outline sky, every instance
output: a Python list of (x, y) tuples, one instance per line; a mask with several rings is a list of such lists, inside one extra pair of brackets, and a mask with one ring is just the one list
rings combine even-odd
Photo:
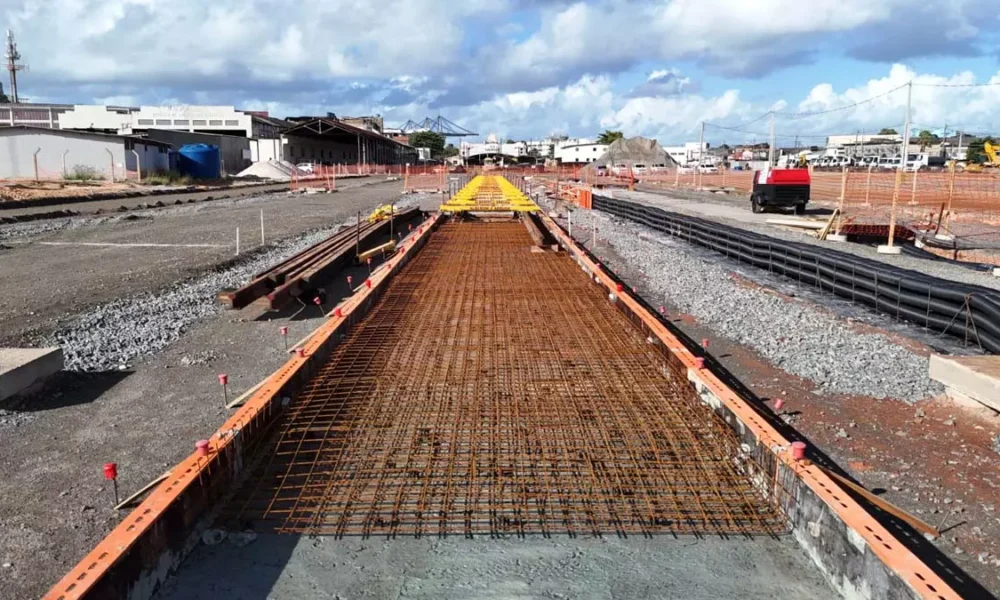
[(29, 69), (19, 77), (19, 94), (30, 101), (135, 105), (214, 104), (269, 111), (275, 116), (382, 114), (389, 126), (440, 114), (477, 133), (517, 139), (539, 139), (549, 135), (594, 136), (606, 128), (651, 137), (668, 144), (697, 140), (704, 121), (706, 140), (714, 144), (763, 141), (769, 130), (768, 112), (773, 110), (778, 143), (814, 143), (833, 133), (877, 132), (881, 127), (903, 128), (908, 82), (913, 82), (911, 107), (914, 127), (942, 134), (960, 128), (972, 133), (1000, 131), (1000, 0), (838, 0), (820, 3), (800, 0), (459, 0), (316, 0), (310, 3), (275, 0), (0, 0), (0, 7)]

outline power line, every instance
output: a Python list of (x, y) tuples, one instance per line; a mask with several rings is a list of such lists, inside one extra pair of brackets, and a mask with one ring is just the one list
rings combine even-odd
[(873, 101), (886, 96), (906, 87), (907, 83), (872, 97), (847, 105), (835, 108), (819, 111), (795, 113), (780, 113), (776, 112), (775, 115), (779, 116), (783, 116), (791, 118), (797, 118), (820, 115), (851, 109)]
[(1000, 86), (1000, 82), (973, 83), (969, 84), (934, 83), (917, 83), (915, 82), (911, 85), (918, 87), (930, 87), (953, 88), (962, 88), (985, 87), (993, 87)]

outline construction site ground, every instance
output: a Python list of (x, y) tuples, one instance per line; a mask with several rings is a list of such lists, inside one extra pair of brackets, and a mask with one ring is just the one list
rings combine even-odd
[[(134, 492), (191, 452), (194, 442), (214, 430), (227, 414), (217, 374), (228, 373), (230, 399), (251, 387), (287, 360), (279, 327), (287, 325), (289, 345), (323, 321), (319, 309), (282, 311), (275, 322), (252, 307), (240, 312), (218, 312), (193, 324), (165, 349), (118, 368), (89, 373), (65, 372), (17, 409), (0, 410), (0, 468), (6, 474), (0, 482), (0, 565), (0, 598), (38, 598), (117, 524), (112, 490), (100, 472), (104, 462), (118, 462), (121, 498)], [(106, 223), (100, 217), (76, 219), (60, 229), (16, 238), (20, 240), (187, 243), (229, 243), (229, 248), (135, 248), (9, 244), (0, 254), (5, 266), (0, 287), (5, 290), (0, 316), (6, 346), (27, 338), (42, 337), (93, 307), (139, 292), (153, 292), (172, 286), (180, 279), (201, 277), (232, 261), (236, 225), (247, 227), (247, 251), (259, 244), (259, 211), (265, 209), (269, 243), (352, 220), (360, 209), (367, 215), (376, 205), (400, 199), (401, 183), (357, 183), (334, 194), (259, 197), (142, 211), (137, 219)], [(330, 284), (331, 302), (347, 291), (345, 281)], [(26, 224), (40, 228), (54, 221)]]
[[(1000, 417), (990, 410), (958, 406), (941, 394), (914, 403), (888, 398), (832, 393), (822, 389), (822, 382), (792, 375), (754, 350), (734, 342), (670, 303), (662, 294), (663, 282), (652, 280), (644, 268), (622, 257), (620, 244), (635, 237), (635, 230), (611, 225), (607, 216), (598, 218), (598, 244), (592, 248), (591, 223), (584, 210), (573, 213), (577, 239), (598, 255), (653, 305), (663, 305), (675, 324), (694, 339), (709, 339), (713, 355), (758, 397), (770, 404), (780, 397), (785, 403), (786, 419), (824, 454), (869, 489), (943, 531), (935, 545), (943, 554), (925, 560), (954, 564), (975, 578), (967, 596), (1000, 595), (1000, 443)], [(855, 321), (825, 306), (825, 301), (799, 287), (771, 278), (745, 280), (746, 267), (709, 252), (693, 251), (700, 259), (722, 265), (739, 284), (760, 289), (791, 304), (804, 303), (834, 315), (840, 327), (884, 334), (925, 357), (934, 351), (927, 343), (961, 353), (963, 349), (910, 326), (867, 315)], [(760, 225), (744, 198), (697, 192), (614, 192), (616, 196), (773, 235), (774, 226)], [(909, 259), (911, 268), (932, 264), (936, 276), (984, 279), (979, 283), (991, 284), (990, 276), (960, 267), (904, 256), (884, 259)], [(874, 249), (859, 245), (851, 250), (874, 258)], [(804, 233), (780, 232), (781, 237), (806, 241)], [(667, 237), (644, 229), (649, 240)], [(837, 361), (836, 353), (824, 360)], [(565, 217), (565, 206), (556, 209)]]
[(265, 243), (269, 244), (280, 239), (348, 221), (360, 210), (366, 214), (379, 204), (399, 199), (401, 183), (361, 179), (344, 183), (341, 190), (333, 194), (288, 194), (285, 190), (257, 196), (93, 216), (72, 217), (0, 226), (0, 258), (5, 266), (0, 275), (0, 287), (6, 291), (0, 298), (0, 346), (41, 337), (56, 328), (59, 322), (90, 307), (139, 292), (155, 290), (229, 262), (239, 262), (235, 255), (237, 227), (241, 233), (241, 251), (245, 259), (261, 247), (260, 212), (264, 212)]
[[(716, 598), (831, 597), (831, 590), (767, 505), (721, 456), (739, 446), (718, 419), (677, 380), (654, 368), (656, 352), (565, 254), (533, 252), (526, 228), (516, 223), (445, 225), (392, 284), (373, 312), (354, 328), (283, 420), (250, 478), (223, 511), (217, 525), (230, 530), (230, 539), (197, 548), (159, 598), (272, 597), (365, 598), (618, 598), (659, 597)], [(250, 542), (226, 524), (252, 523), (260, 535)], [(321, 502), (312, 497), (325, 487)]]
[(115, 210), (122, 206), (130, 207), (159, 202), (170, 203), (181, 200), (246, 196), (286, 188), (288, 184), (269, 183), (265, 181), (237, 181), (228, 185), (208, 186), (138, 186), (134, 184), (120, 184), (74, 188), (63, 188), (43, 189), (34, 194), (30, 190), (20, 190), (22, 198), (12, 198), (0, 203), (0, 217), (21, 217), (27, 215), (38, 215), (60, 210), (70, 210), (85, 213), (99, 210), (108, 211)]

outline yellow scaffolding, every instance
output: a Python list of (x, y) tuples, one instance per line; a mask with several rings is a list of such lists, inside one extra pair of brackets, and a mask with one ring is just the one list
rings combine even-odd
[(454, 196), (440, 206), (440, 211), (453, 213), (464, 212), (536, 212), (540, 210), (538, 206), (526, 196), (504, 177), (479, 175), (475, 177)]

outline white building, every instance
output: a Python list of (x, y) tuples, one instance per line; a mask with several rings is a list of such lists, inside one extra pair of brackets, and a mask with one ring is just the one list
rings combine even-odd
[(561, 164), (584, 164), (597, 161), (608, 149), (608, 145), (598, 143), (593, 140), (585, 138), (580, 138), (561, 141), (555, 146), (554, 153), (554, 158)]
[(59, 179), (86, 171), (106, 180), (120, 180), (137, 176), (141, 171), (142, 176), (169, 169), (169, 144), (134, 137), (101, 133), (18, 126), (0, 128), (0, 178)]
[(489, 134), (484, 142), (478, 143), (462, 142), (459, 147), (460, 155), (465, 160), (475, 162), (489, 158), (499, 159), (503, 158), (517, 160), (528, 155), (528, 147), (526, 142), (500, 142), (495, 134)]
[(684, 165), (697, 164), (700, 158), (707, 155), (709, 147), (707, 142), (700, 146), (698, 142), (688, 142), (680, 146), (669, 146), (664, 148), (668, 155), (678, 164), (684, 166)]

